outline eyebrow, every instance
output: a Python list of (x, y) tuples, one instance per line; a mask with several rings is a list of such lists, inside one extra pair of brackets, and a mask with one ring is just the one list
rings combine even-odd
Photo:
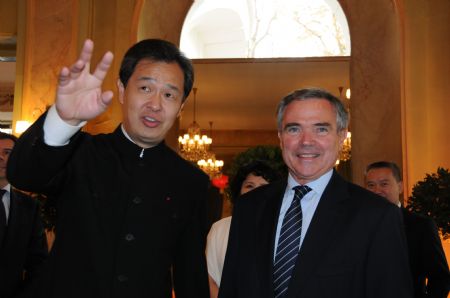
[(326, 126), (331, 127), (331, 124), (327, 122), (322, 122), (324, 123), (316, 123), (313, 125), (317, 127), (318, 126)]
[[(158, 82), (157, 81), (155, 78), (144, 76), (138, 78), (138, 81), (148, 81), (154, 83)], [(180, 92), (179, 88), (177, 86), (167, 83), (166, 82), (165, 86), (175, 91)]]

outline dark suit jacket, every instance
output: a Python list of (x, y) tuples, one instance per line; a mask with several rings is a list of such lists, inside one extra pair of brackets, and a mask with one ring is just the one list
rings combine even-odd
[(416, 298), (428, 297), (439, 298), (446, 298), (449, 292), (450, 282), (449, 270), (436, 225), (432, 219), (409, 211), (402, 207), (402, 209), (405, 227), (405, 231), (408, 245), (410, 264), (414, 288), (414, 293)]
[(46, 258), (48, 253), (46, 239), (42, 222), (40, 217), (38, 204), (36, 201), (22, 193), (12, 189), (10, 196), (11, 202), (7, 233), (3, 241), (3, 245), (0, 249), (0, 297), (5, 298), (14, 297), (33, 281), (36, 279), (42, 264)]
[(80, 297), (87, 298), (133, 297), (170, 298), (174, 286), (177, 298), (200, 298), (209, 297), (206, 263), (204, 252), (207, 232), (206, 219), (206, 197), (209, 181), (206, 174), (183, 159), (163, 143), (144, 150), (126, 138), (119, 126), (113, 133), (93, 136), (82, 132), (77, 133), (66, 146), (54, 147), (46, 145), (43, 139), (43, 116), (18, 139), (8, 161), (8, 180), (21, 189), (48, 195), (57, 198), (57, 216), (55, 241), (35, 297), (56, 298)]
[[(374, 297), (393, 298), (412, 298), (412, 288), (400, 210), (378, 196), (343, 180), (335, 171), (321, 198), (303, 242), (291, 280), (287, 297), (316, 298), (370, 298)], [(273, 263), (274, 241), (279, 212), (287, 181), (281, 181), (257, 189), (243, 196), (235, 205), (219, 295), (220, 298), (266, 298), (273, 297)]]

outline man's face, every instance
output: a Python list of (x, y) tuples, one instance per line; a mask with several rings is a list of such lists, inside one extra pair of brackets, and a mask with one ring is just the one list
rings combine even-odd
[(331, 104), (327, 100), (321, 99), (309, 99), (305, 100), (294, 100), (286, 107), (282, 121), (281, 130), (278, 134), (284, 160), (292, 176), (301, 184), (305, 184), (318, 178), (334, 167), (338, 153), (346, 136), (347, 130), (337, 131), (336, 112)]
[(402, 181), (398, 182), (393, 175), (391, 169), (387, 168), (375, 168), (368, 171), (365, 179), (366, 189), (367, 189), (383, 197), (384, 197), (392, 203), (397, 205), (399, 202), (399, 196), (402, 191)]
[(126, 87), (118, 80), (119, 96), (119, 100), (122, 105), (123, 119), (123, 124), (126, 131), (133, 141), (138, 145), (144, 148), (152, 147), (160, 143), (164, 138), (178, 116), (183, 105), (182, 102), (184, 94), (184, 75), (182, 69), (175, 63), (156, 62), (148, 60), (142, 60), (137, 64), (133, 73), (130, 78)]
[(12, 140), (8, 139), (0, 139), (0, 179), (6, 179), (6, 169), (9, 156), (14, 146), (14, 142)]

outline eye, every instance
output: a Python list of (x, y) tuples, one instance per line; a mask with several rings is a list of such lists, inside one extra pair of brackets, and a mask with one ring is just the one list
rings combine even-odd
[(285, 132), (291, 135), (296, 135), (300, 133), (300, 127), (298, 126), (288, 126), (285, 128)]
[(164, 97), (168, 99), (175, 99), (175, 95), (172, 93), (166, 92), (165, 94), (164, 92)]
[(329, 130), (329, 127), (321, 126), (316, 128), (316, 133), (320, 135), (324, 135), (328, 134)]
[(374, 184), (373, 183), (369, 183), (368, 182), (367, 187), (370, 189), (374, 188)]
[(147, 93), (151, 92), (151, 88), (147, 86), (141, 86), (140, 89), (141, 90), (146, 93)]

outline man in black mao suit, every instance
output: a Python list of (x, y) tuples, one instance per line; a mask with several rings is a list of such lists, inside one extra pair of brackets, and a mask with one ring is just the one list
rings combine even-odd
[(378, 161), (367, 166), (365, 177), (366, 188), (376, 193), (385, 198), (390, 202), (400, 207), (403, 215), (404, 227), (408, 245), (408, 251), (415, 298), (446, 298), (450, 289), (450, 275), (448, 265), (436, 225), (432, 219), (409, 211), (401, 205), (400, 198), (403, 188), (401, 174), (399, 167), (395, 163), (384, 161)]
[[(316, 89), (304, 89), (295, 91), (282, 99), (278, 107), (278, 132), (284, 160), (289, 168), (289, 176), (287, 180), (265, 186), (248, 193), (235, 206), (219, 295), (220, 298), (259, 298), (280, 297), (323, 298), (327, 297), (364, 298), (378, 297), (389, 298), (412, 298), (412, 289), (400, 212), (395, 206), (377, 198), (374, 194), (344, 180), (333, 169), (339, 151), (346, 136), (348, 120), (347, 112), (339, 100), (324, 90)], [(301, 194), (295, 190), (300, 184)]]
[(103, 92), (101, 85), (112, 62), (112, 53), (106, 53), (92, 73), (89, 68), (93, 49), (93, 41), (85, 42), (79, 58), (70, 68), (63, 68), (60, 74), (55, 104), (20, 137), (11, 155), (8, 167), (8, 178), (18, 188), (50, 195), (57, 198), (56, 238), (51, 253), (34, 297), (56, 298), (83, 297), (89, 298), (134, 297), (170, 298), (174, 289), (177, 298), (209, 298), (208, 281), (204, 251), (206, 239), (206, 198), (209, 180), (206, 174), (182, 158), (165, 144), (164, 139), (178, 116), (192, 88), (194, 76), (191, 62), (170, 42), (150, 38), (133, 45), (126, 53), (122, 62), (117, 83), (119, 101), (121, 105), (123, 121), (112, 133), (92, 135), (80, 130), (87, 122), (106, 111), (112, 99), (112, 91)]
[(0, 189), (3, 190), (0, 197), (1, 202), (0, 207), (6, 219), (1, 216), (0, 226), (0, 297), (5, 298), (15, 297), (20, 294), (24, 293), (25, 289), (35, 280), (39, 273), (41, 265), (45, 260), (48, 254), (47, 243), (42, 222), (40, 216), (37, 202), (28, 196), (12, 188), (6, 178), (6, 166), (8, 161), (9, 155), (13, 148), (16, 141), (15, 137), (6, 133), (0, 132)]

